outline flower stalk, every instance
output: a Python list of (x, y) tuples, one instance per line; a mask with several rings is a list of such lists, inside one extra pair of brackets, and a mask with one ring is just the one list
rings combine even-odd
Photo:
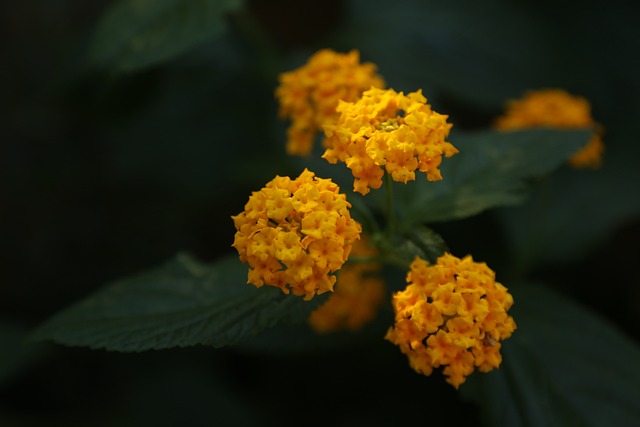
[(387, 234), (389, 238), (393, 237), (396, 231), (396, 221), (394, 205), (393, 186), (393, 181), (391, 175), (387, 172), (385, 172), (385, 180), (386, 202), (387, 228)]

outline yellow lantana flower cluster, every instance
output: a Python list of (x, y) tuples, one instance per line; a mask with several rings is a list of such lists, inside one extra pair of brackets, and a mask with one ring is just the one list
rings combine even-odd
[(332, 291), (336, 278), (333, 273), (341, 268), (349, 256), (353, 243), (360, 238), (361, 227), (350, 215), (349, 209), (351, 205), (347, 201), (345, 195), (339, 192), (339, 186), (330, 180), (316, 177), (314, 173), (306, 169), (295, 179), (277, 176), (259, 191), (252, 193), (242, 213), (232, 217), (237, 231), (232, 246), (236, 248), (242, 261), (249, 264), (248, 282), (259, 288), (265, 284), (278, 287), (285, 293), (292, 292), (309, 300), (316, 294)]
[(548, 127), (566, 129), (581, 129), (594, 127), (598, 129), (588, 143), (568, 160), (569, 164), (575, 167), (589, 167), (596, 168), (601, 165), (604, 146), (601, 137), (602, 128), (592, 119), (589, 102), (585, 98), (574, 96), (561, 89), (547, 89), (527, 92), (522, 99), (509, 101), (504, 115), (496, 119), (495, 126), (501, 130), (515, 130), (542, 127)]
[(355, 49), (346, 54), (338, 53), (330, 49), (323, 49), (311, 56), (307, 64), (293, 71), (282, 73), (280, 77), (280, 84), (275, 93), (280, 105), (279, 115), (283, 118), (289, 118), (292, 122), (288, 130), (287, 154), (307, 156), (311, 153), (315, 136), (322, 130), (322, 125), (332, 122), (337, 117), (336, 108), (339, 100), (354, 101), (360, 97), (363, 92), (372, 86), (384, 87), (384, 80), (375, 73), (376, 66), (371, 63), (360, 64), (359, 52)]
[[(318, 333), (328, 333), (342, 330), (357, 331), (375, 318), (378, 309), (383, 301), (385, 293), (384, 283), (379, 276), (381, 265), (375, 262), (358, 261), (351, 263), (347, 263), (338, 273), (334, 293), (317, 309), (311, 315), (309, 319), (310, 326)], [(351, 257), (367, 258), (377, 256), (378, 250), (371, 246), (367, 239), (363, 238), (354, 243)]]
[[(308, 299), (328, 291), (336, 291), (308, 317), (309, 326), (319, 333), (347, 330), (356, 331), (374, 318), (387, 293), (379, 276), (381, 265), (373, 259), (404, 263), (404, 255), (391, 254), (394, 229), (391, 186), (388, 190), (388, 226), (385, 238), (373, 223), (381, 244), (382, 255), (361, 236), (362, 228), (349, 214), (351, 206), (335, 183), (306, 170), (296, 179), (278, 176), (259, 191), (252, 193), (244, 211), (232, 217), (237, 231), (233, 243), (242, 261), (249, 264), (248, 283), (260, 287), (266, 284)], [(440, 168), (443, 158), (457, 154), (459, 150), (447, 141), (451, 127), (447, 116), (432, 110), (421, 90), (406, 94), (385, 87), (373, 64), (360, 64), (356, 49), (344, 55), (325, 48), (313, 55), (302, 68), (281, 74), (276, 94), (280, 104), (280, 116), (292, 121), (288, 131), (287, 153), (298, 155), (310, 155), (317, 132), (324, 130), (324, 159), (331, 163), (344, 162), (354, 177), (354, 191), (364, 195), (382, 186), (383, 178), (404, 183), (415, 180), (417, 171), (425, 173), (427, 181), (443, 180)], [(440, 366), (449, 383), (458, 388), (475, 369), (486, 372), (499, 367), (501, 342), (512, 334), (517, 325), (507, 313), (514, 301), (503, 285), (495, 281), (495, 274), (486, 264), (474, 262), (470, 256), (460, 259), (446, 252), (433, 266), (421, 258), (414, 259), (406, 278), (408, 285), (405, 290), (394, 294), (395, 325), (386, 332), (385, 339), (399, 346), (417, 372), (428, 375)], [(500, 127), (508, 128), (507, 119), (500, 119)], [(517, 129), (516, 119), (511, 117), (512, 126)], [(572, 126), (583, 127), (569, 120)]]
[(516, 328), (515, 322), (507, 313), (514, 300), (504, 286), (495, 280), (495, 273), (484, 263), (475, 263), (470, 256), (460, 259), (446, 252), (433, 266), (418, 257), (412, 262), (407, 278), (408, 285), (405, 290), (394, 294), (395, 326), (389, 329), (385, 338), (400, 347), (401, 351), (408, 356), (411, 367), (419, 373), (431, 375), (433, 368), (444, 367), (443, 372), (449, 383), (458, 388), (475, 369), (486, 372), (498, 367), (501, 362), (500, 341), (509, 337)]
[(420, 90), (405, 95), (392, 89), (387, 90), (372, 88), (362, 94), (362, 98), (354, 102), (340, 101), (336, 110), (340, 115), (336, 122), (324, 125), (326, 150), (323, 157), (331, 163), (344, 162), (355, 178), (354, 191), (364, 194), (381, 187), (384, 171), (388, 172), (394, 180), (405, 183), (415, 179), (415, 170), (426, 173), (427, 179), (433, 181), (442, 179), (439, 168), (443, 156), (450, 157), (459, 151), (446, 139), (452, 126), (445, 120), (449, 117), (433, 111)]

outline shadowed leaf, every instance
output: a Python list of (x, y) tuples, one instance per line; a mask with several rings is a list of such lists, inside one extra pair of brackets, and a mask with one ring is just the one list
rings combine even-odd
[(529, 130), (531, 131), (501, 132), (453, 133), (449, 139), (458, 149), (459, 153), (448, 159), (444, 159), (441, 168), (443, 180), (435, 182), (429, 182), (419, 173), (415, 182), (405, 186), (396, 186), (405, 206), (402, 212), (404, 223), (411, 225), (418, 223), (427, 223), (459, 219), (471, 216), (493, 207), (520, 203), (526, 198), (532, 179), (550, 173), (588, 141), (590, 131), (580, 131)]
[(113, 3), (103, 16), (97, 27), (91, 49), (91, 58), (95, 63), (123, 71), (129, 71), (145, 67), (168, 60), (222, 33), (226, 29), (225, 14), (238, 8), (243, 4), (241, 0), (120, 0)]
[(243, 265), (235, 255), (225, 258), (210, 266), (200, 264), (184, 254), (158, 268), (134, 277), (116, 281), (71, 307), (61, 312), (42, 325), (32, 334), (32, 338), (41, 340), (48, 339), (61, 344), (127, 352), (198, 345), (225, 346), (269, 328), (281, 322), (294, 322), (304, 320), (323, 298), (319, 296), (308, 302), (292, 295), (284, 295), (280, 289), (266, 286), (259, 289), (246, 283), (247, 266)]

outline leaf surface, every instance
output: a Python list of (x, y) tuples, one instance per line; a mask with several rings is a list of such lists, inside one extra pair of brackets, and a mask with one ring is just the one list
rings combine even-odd
[(588, 141), (590, 131), (565, 131), (541, 129), (528, 131), (502, 132), (452, 133), (449, 139), (458, 149), (459, 153), (450, 158), (444, 159), (440, 168), (444, 180), (433, 182), (425, 180), (424, 174), (418, 173), (415, 182), (395, 186), (403, 203), (403, 220), (411, 226), (416, 223), (427, 223), (459, 219), (471, 216), (493, 207), (521, 203), (526, 197), (530, 189), (532, 180), (554, 170)]
[(226, 346), (271, 327), (281, 322), (295, 322), (304, 320), (323, 298), (318, 296), (308, 303), (297, 296), (283, 294), (281, 290), (267, 286), (258, 289), (246, 283), (247, 266), (243, 265), (235, 255), (225, 258), (210, 266), (201, 264), (186, 255), (179, 255), (175, 260), (148, 272), (112, 283), (50, 319), (37, 329), (31, 336), (36, 339), (48, 339), (62, 344), (126, 352), (132, 352), (199, 345)]
[(585, 426), (596, 427), (621, 426), (640, 426), (640, 367), (637, 362), (640, 358), (640, 348), (613, 325), (595, 313), (544, 287), (537, 285), (525, 285), (512, 288), (515, 301), (512, 314), (518, 326), (513, 336), (504, 342), (502, 367), (488, 374), (473, 374), (467, 388), (461, 387), (462, 394), (480, 405), (489, 426)]
[(225, 18), (227, 13), (239, 8), (243, 2), (237, 0), (118, 0), (109, 7), (98, 24), (91, 48), (91, 58), (93, 62), (123, 71), (129, 71), (153, 65), (170, 59), (222, 33), (226, 28)]

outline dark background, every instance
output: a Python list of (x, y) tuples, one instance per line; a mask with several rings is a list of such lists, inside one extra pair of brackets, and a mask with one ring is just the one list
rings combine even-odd
[[(282, 356), (258, 355), (247, 351), (198, 348), (136, 354), (120, 354), (43, 344), (21, 346), (23, 335), (59, 310), (110, 281), (157, 265), (185, 250), (206, 262), (230, 252), (234, 231), (229, 216), (240, 212), (249, 194), (278, 173), (282, 175), (298, 167), (283, 156), (284, 124), (277, 120), (277, 107), (273, 95), (278, 73), (296, 67), (318, 48), (360, 49), (364, 60), (376, 62), (389, 85), (401, 90), (415, 90), (423, 80), (431, 103), (450, 115), (457, 128), (471, 130), (487, 127), (501, 110), (503, 100), (532, 87), (559, 86), (591, 99), (594, 117), (604, 125), (607, 148), (599, 198), (590, 201), (573, 220), (595, 230), (570, 256), (544, 258), (530, 273), (599, 312), (636, 340), (640, 340), (640, 280), (635, 272), (640, 235), (638, 173), (632, 160), (637, 153), (638, 81), (638, 30), (622, 2), (538, 2), (518, 7), (506, 2), (490, 2), (485, 11), (466, 1), (452, 11), (434, 4), (434, 16), (413, 13), (409, 2), (358, 9), (341, 1), (249, 1), (244, 12), (229, 16), (229, 32), (166, 64), (123, 75), (88, 65), (87, 53), (97, 20), (110, 2), (62, 1), (3, 2), (0, 6), (1, 55), (0, 81), (0, 235), (2, 239), (0, 305), (0, 425), (92, 426), (281, 424), (299, 419), (303, 425), (397, 425), (404, 421), (454, 425), (477, 421), (477, 412), (438, 377), (430, 380), (414, 374), (395, 347), (375, 341), (326, 353)], [(497, 215), (488, 212), (472, 219), (436, 226), (456, 253), (469, 253), (494, 265), (504, 265), (509, 241)], [(504, 44), (483, 50), (473, 47), (469, 26), (497, 31), (492, 37)], [(520, 30), (514, 17), (524, 18), (530, 26)], [(455, 76), (469, 71), (471, 79)]]

